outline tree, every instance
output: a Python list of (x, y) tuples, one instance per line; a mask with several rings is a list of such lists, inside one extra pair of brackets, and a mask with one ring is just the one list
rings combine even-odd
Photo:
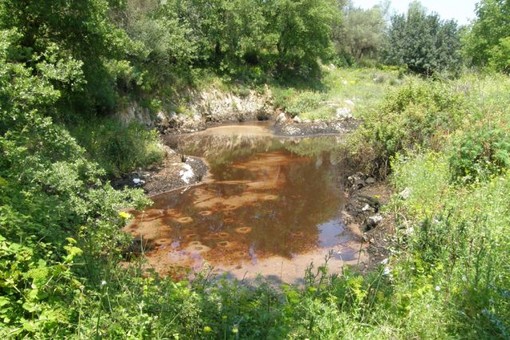
[(410, 71), (424, 75), (431, 75), (437, 72), (447, 71), (450, 72), (457, 72), (461, 64), (460, 43), (459, 31), (456, 22), (452, 20), (448, 21), (442, 21), (437, 14), (427, 14), (425, 9), (420, 3), (416, 1), (410, 4), (407, 14), (395, 15), (391, 18), (391, 26), (389, 32), (389, 37), (388, 48), (386, 52), (386, 61), (391, 64), (400, 65), (406, 65)]
[(384, 18), (387, 7), (379, 5), (367, 10), (353, 7), (352, 3), (348, 3), (343, 9), (343, 17), (341, 23), (335, 27), (334, 34), (334, 41), (337, 53), (344, 58), (349, 59), (353, 59), (358, 62), (365, 58), (377, 59), (385, 43), (386, 37), (386, 23)]
[[(34, 73), (44, 73), (51, 81), (53, 85), (63, 93), (57, 105), (60, 112), (93, 110), (109, 111), (115, 106), (116, 88), (116, 80), (120, 72), (115, 63), (124, 59), (130, 46), (130, 42), (124, 32), (116, 27), (108, 18), (109, 2), (105, 0), (85, 0), (81, 1), (51, 0), (30, 1), (26, 0), (3, 0), (0, 12), (0, 29), (16, 29), (21, 35), (20, 43), (21, 49), (17, 59), (32, 69)], [(83, 74), (83, 81), (77, 84), (78, 73)], [(75, 61), (73, 65), (70, 61)]]
[(478, 3), (476, 8), (477, 18), (472, 27), (465, 37), (464, 42), (464, 49), (466, 54), (471, 60), (472, 65), (479, 66), (487, 66), (488, 64), (497, 70), (509, 72), (510, 64), (507, 57), (508, 47), (508, 40), (510, 37), (510, 0), (483, 0)]
[(278, 37), (276, 44), (277, 54), (277, 63), (280, 68), (292, 69), (306, 71), (316, 67), (318, 58), (326, 59), (330, 58), (332, 54), (332, 26), (334, 21), (338, 15), (338, 10), (334, 0), (274, 0), (272, 4), (271, 15), (268, 22), (272, 23), (271, 29), (271, 33)]

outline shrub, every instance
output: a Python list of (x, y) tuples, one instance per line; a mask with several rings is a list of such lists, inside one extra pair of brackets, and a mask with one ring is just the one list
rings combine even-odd
[(468, 182), (472, 182), (476, 180), (486, 180), (492, 176), (501, 174), (510, 167), (510, 132), (507, 124), (500, 124), (495, 127), (493, 123), (487, 122), (481, 122), (472, 128), (462, 133), (455, 141), (450, 159), (450, 164), (452, 175), (452, 180), (457, 181), (461, 180)]
[(102, 119), (97, 119), (92, 123), (82, 124), (78, 130), (77, 128), (74, 132), (80, 142), (85, 148), (90, 158), (99, 163), (110, 175), (119, 176), (140, 167), (146, 166), (161, 161), (163, 157), (163, 150), (156, 130), (149, 130), (138, 123), (134, 122), (130, 123), (126, 126), (113, 118), (104, 118)]
[(461, 125), (463, 117), (466, 113), (467, 106), (460, 94), (456, 92), (451, 88), (440, 83), (421, 81), (414, 81), (389, 94), (378, 109), (367, 112), (364, 118), (364, 123), (351, 139), (355, 146), (359, 160), (370, 171), (384, 177), (389, 173), (389, 160), (399, 152), (422, 147), (426, 147), (439, 150), (449, 135)]

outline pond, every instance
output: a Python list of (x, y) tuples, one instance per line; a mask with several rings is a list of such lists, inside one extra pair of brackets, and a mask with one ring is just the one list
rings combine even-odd
[(178, 277), (189, 268), (193, 274), (207, 266), (215, 273), (238, 279), (253, 279), (258, 275), (280, 282), (299, 283), (304, 276), (305, 270), (312, 261), (316, 265), (324, 264), (325, 255), (330, 254), (328, 265), (331, 272), (339, 272), (345, 263), (355, 264), (364, 259), (361, 243), (357, 242), (352, 230), (346, 228), (340, 217), (346, 199), (341, 186), (341, 173), (334, 148), (338, 146), (341, 136), (331, 136), (295, 139), (277, 138), (271, 134), (270, 126), (266, 123), (213, 128), (193, 135), (178, 136), (178, 140), (168, 141), (183, 154), (204, 157), (210, 168), (210, 173), (200, 185), (173, 191), (152, 197), (154, 204), (150, 209), (135, 214), (135, 219), (126, 229), (134, 235), (147, 241), (146, 257), (149, 265), (161, 274)]

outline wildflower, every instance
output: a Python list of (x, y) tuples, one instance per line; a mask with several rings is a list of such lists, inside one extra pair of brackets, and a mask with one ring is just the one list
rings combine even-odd
[(101, 283), (101, 287), (105, 286), (107, 283), (105, 280), (102, 280)]
[(384, 265), (388, 264), (388, 258), (384, 259), (380, 262), (380, 263)]
[(435, 290), (439, 292), (441, 290), (440, 286), (436, 285), (435, 288)]
[(239, 331), (238, 326), (234, 326), (232, 330), (233, 335), (234, 334), (237, 334)]
[(120, 213), (119, 211), (119, 216), (124, 219), (128, 219), (132, 217), (131, 214), (127, 213), (128, 212), (121, 211)]
[(205, 333), (209, 333), (212, 332), (212, 328), (209, 326), (205, 326), (203, 330)]
[(383, 271), (383, 275), (389, 275), (391, 273), (391, 269), (387, 266), (386, 265)]

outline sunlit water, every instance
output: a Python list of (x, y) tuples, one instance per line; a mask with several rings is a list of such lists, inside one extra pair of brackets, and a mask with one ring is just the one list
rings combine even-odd
[(210, 168), (210, 175), (204, 184), (163, 194), (153, 197), (154, 205), (144, 212), (137, 213), (135, 220), (126, 228), (129, 232), (148, 241), (149, 250), (146, 254), (149, 264), (162, 274), (182, 275), (182, 269), (203, 270), (204, 266), (215, 268), (216, 272), (240, 279), (253, 278), (258, 274), (281, 281), (298, 283), (309, 263), (322, 264), (327, 253), (332, 255), (329, 264), (331, 271), (338, 271), (345, 262), (352, 263), (359, 261), (360, 244), (353, 240), (352, 232), (347, 230), (340, 217), (344, 202), (344, 196), (339, 184), (340, 169), (332, 151), (338, 143), (337, 137), (320, 137), (294, 140), (274, 138), (264, 126), (237, 126), (212, 129), (203, 133), (182, 137), (177, 141), (172, 141), (182, 153), (206, 158)]

